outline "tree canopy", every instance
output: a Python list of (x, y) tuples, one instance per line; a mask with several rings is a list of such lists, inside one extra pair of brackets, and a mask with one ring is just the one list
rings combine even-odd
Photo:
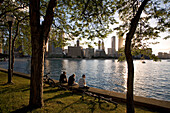
[[(160, 33), (163, 32), (169, 32), (170, 23), (169, 22), (169, 2), (166, 0), (149, 0), (148, 4), (145, 7), (139, 20), (138, 25), (135, 32), (134, 36), (132, 40), (132, 54), (134, 55), (138, 55), (139, 53), (146, 54), (148, 54), (144, 51), (146, 51), (150, 44), (156, 44), (160, 42), (154, 41), (154, 39), (161, 38), (166, 39), (170, 37), (169, 35), (167, 36), (160, 36)], [(120, 37), (125, 37), (127, 33), (128, 33), (130, 29), (131, 23), (132, 18), (135, 16), (138, 10), (138, 9), (144, 0), (125, 0), (127, 1), (121, 0), (117, 0), (116, 2), (117, 6), (117, 10), (119, 14), (119, 18), (121, 22), (122, 20), (122, 24), (118, 25), (120, 26), (114, 29), (118, 31), (117, 34)], [(147, 56), (149, 56), (152, 58), (156, 58), (151, 54)], [(152, 42), (148, 41), (152, 38)]]
[(15, 46), (17, 48), (22, 45), (25, 45), (22, 47), (23, 49), (22, 53), (23, 52), (30, 54), (31, 53), (30, 49), (29, 49), (31, 45), (30, 44), (30, 31), (29, 22), (28, 5), (28, 1), (25, 0), (17, 2), (14, 2), (10, 0), (5, 0), (1, 3), (0, 12), (1, 10), (0, 17), (0, 27), (2, 34), (2, 38), (7, 41), (5, 44), (8, 45), (7, 40), (9, 39), (8, 32), (8, 22), (6, 20), (6, 15), (10, 12), (14, 15), (15, 19), (14, 24), (13, 22), (12, 33), (13, 41), (17, 40), (16, 41)]

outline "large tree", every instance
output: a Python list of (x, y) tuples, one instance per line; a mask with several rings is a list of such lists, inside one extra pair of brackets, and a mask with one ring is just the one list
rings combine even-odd
[[(169, 10), (168, 4), (169, 4), (167, 0), (161, 0), (163, 1), (156, 0), (150, 1), (152, 0), (126, 0), (128, 1), (119, 0), (117, 3), (118, 13), (119, 11), (120, 20), (124, 23), (117, 28), (115, 29), (119, 30), (119, 36), (123, 36), (126, 35), (125, 50), (125, 54), (128, 66), (128, 71), (127, 90), (127, 112), (130, 113), (134, 113), (134, 103), (133, 99), (134, 75), (134, 70), (133, 59), (132, 55), (133, 51), (132, 50), (142, 49), (145, 47), (147, 47), (145, 43), (144, 44), (144, 40), (152, 39), (156, 39), (159, 35), (160, 32), (164, 32), (168, 30), (165, 28), (169, 28)], [(152, 24), (153, 21), (157, 23), (154, 25)], [(167, 38), (169, 37), (164, 37)]]
[(72, 37), (86, 38), (90, 40), (92, 40), (96, 37), (98, 37), (102, 38), (106, 37), (110, 30), (105, 28), (109, 28), (108, 24), (112, 21), (113, 24), (114, 18), (114, 17), (110, 16), (115, 13), (114, 7), (110, 7), (108, 8), (105, 6), (111, 6), (112, 4), (111, 2), (107, 2), (100, 0), (62, 0), (64, 1), (50, 0), (49, 2), (45, 1), (35, 0), (30, 0), (30, 8), (29, 6), (30, 14), (31, 36), (32, 51), (31, 68), (31, 74), (30, 97), (30, 105), (35, 107), (39, 107), (43, 106), (43, 98), (42, 100), (43, 94), (43, 85), (44, 61), (44, 56), (45, 48), (49, 35), (50, 29), (52, 32), (50, 34), (54, 34), (57, 30), (66, 33), (71, 39), (75, 39)]
[(44, 65), (44, 58), (45, 46), (48, 39), (48, 35), (53, 21), (54, 13), (54, 8), (56, 7), (57, 1), (58, 0), (50, 0), (50, 3), (49, 1), (48, 5), (44, 19), (41, 25), (40, 22), (40, 0), (30, 0), (30, 4), (29, 8), (30, 12), (30, 17), (31, 35), (32, 52), (31, 65), (31, 74), (30, 93), (30, 98), (29, 105), (35, 107), (39, 107), (43, 106), (43, 83)]

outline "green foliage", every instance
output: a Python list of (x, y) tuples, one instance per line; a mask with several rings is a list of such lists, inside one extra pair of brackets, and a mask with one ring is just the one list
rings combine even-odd
[[(144, 48), (148, 47), (149, 44), (148, 40), (152, 39), (154, 40), (160, 37), (159, 33), (164, 32), (168, 32), (170, 26), (169, 23), (169, 7), (166, 7), (170, 5), (169, 4), (166, 0), (159, 1), (161, 0), (156, 0), (152, 1), (149, 1), (146, 7), (145, 7), (137, 26), (135, 34), (132, 40), (132, 51), (134, 50), (138, 50), (132, 54), (135, 54), (142, 51), (138, 51)], [(117, 35), (120, 37), (126, 36), (126, 35), (129, 31), (132, 24), (133, 26), (133, 23), (130, 23), (132, 19), (135, 15), (137, 13), (138, 9), (143, 1), (144, 0), (129, 0), (123, 1), (125, 0), (117, 0), (116, 2), (117, 6), (118, 7), (116, 7), (119, 14), (119, 19), (123, 22), (114, 30), (117, 30)], [(165, 39), (169, 38), (169, 36), (167, 36), (163, 39)], [(155, 44), (158, 42), (154, 43)]]
[(58, 30), (59, 29), (63, 31), (68, 38), (68, 40), (72, 40), (74, 36), (75, 37), (78, 39), (83, 38), (85, 38), (92, 41), (96, 38), (100, 38), (102, 39), (108, 37), (106, 36), (112, 32), (113, 31), (109, 28), (109, 24), (113, 24), (117, 22), (116, 21), (113, 16), (116, 10), (115, 11), (115, 7), (112, 2), (114, 1), (104, 0), (61, 0), (63, 1), (58, 1), (58, 3), (55, 10), (55, 14), (54, 21), (55, 21), (52, 26), (55, 30)]
[(170, 35), (169, 35), (165, 37), (163, 38), (165, 39), (169, 39), (170, 37)]
[[(102, 39), (107, 37), (112, 31), (112, 30), (109, 26), (112, 24), (117, 23), (113, 15), (115, 14), (116, 10), (115, 3), (114, 5), (113, 0), (112, 1), (108, 0), (59, 0), (55, 9), (54, 10), (55, 14), (54, 15), (54, 19), (53, 23), (51, 27), (51, 31), (49, 34), (52, 39), (50, 40), (54, 42), (56, 47), (62, 47), (66, 45), (69, 45), (68, 41), (74, 40), (76, 38), (80, 39), (82, 38), (86, 38), (87, 40), (91, 40), (88, 45), (92, 45), (90, 43), (94, 41), (95, 38), (99, 38)], [(4, 0), (3, 4), (2, 2), (3, 7), (0, 8), (3, 9), (3, 13), (4, 15), (1, 16), (1, 19), (5, 20), (5, 15), (8, 12), (13, 12), (16, 17), (16, 21), (14, 27), (14, 31), (16, 30), (16, 26), (17, 22), (23, 18), (28, 15), (28, 1), (24, 0), (22, 0), (15, 2)], [(21, 37), (25, 40), (30, 41), (30, 34), (29, 21), (23, 21), (19, 26), (19, 35), (16, 37)], [(41, 18), (41, 22), (43, 21), (45, 16), (48, 4), (49, 1), (47, 1), (41, 0), (40, 3), (41, 7), (40, 12)], [(24, 52), (26, 52), (30, 53), (28, 49), (27, 48), (31, 49), (29, 43), (24, 43), (27, 41), (23, 41), (24, 45), (24, 49), (23, 47)], [(65, 34), (65, 38), (61, 39), (59, 35), (57, 34), (61, 31)], [(3, 35), (7, 38), (8, 36), (8, 32)], [(5, 23), (6, 29), (8, 25)], [(13, 36), (15, 36), (15, 33), (13, 33)], [(8, 31), (6, 30), (4, 29), (3, 31)], [(58, 40), (54, 40), (54, 38), (56, 39)]]
[[(9, 39), (8, 26), (9, 26), (7, 21), (6, 20), (6, 15), (8, 12), (12, 12), (15, 17), (15, 20), (12, 27), (12, 37), (13, 41), (16, 40), (15, 47), (16, 49), (21, 46), (22, 46), (22, 52), (31, 55), (31, 48), (30, 31), (28, 13), (28, 1), (26, 0), (22, 0), (14, 2), (13, 2), (10, 0), (3, 0), (5, 1), (1, 4), (0, 11), (2, 11), (0, 15), (0, 21), (1, 19), (0, 27), (1, 31), (3, 34), (3, 38), (4, 40), (8, 40)], [(5, 41), (4, 43), (5, 48), (7, 51), (7, 46), (5, 46), (6, 45), (8, 45), (8, 41)]]

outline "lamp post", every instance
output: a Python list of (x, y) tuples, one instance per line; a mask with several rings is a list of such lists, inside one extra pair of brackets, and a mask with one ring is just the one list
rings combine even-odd
[(12, 83), (12, 75), (11, 62), (11, 50), (12, 38), (11, 33), (12, 29), (12, 25), (14, 21), (14, 19), (15, 19), (13, 14), (12, 13), (8, 13), (6, 16), (6, 20), (8, 21), (9, 27), (9, 58), (8, 71), (8, 83)]

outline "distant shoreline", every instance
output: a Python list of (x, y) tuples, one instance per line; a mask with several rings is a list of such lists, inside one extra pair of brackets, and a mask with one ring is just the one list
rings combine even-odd
[[(118, 60), (118, 58), (66, 58), (52, 57), (47, 57), (44, 59), (84, 59), (88, 60), (99, 59), (103, 59), (103, 60), (107, 59)], [(137, 58), (133, 58), (133, 60), (154, 60), (152, 59), (143, 59)], [(31, 57), (30, 57), (16, 57), (16, 59), (19, 58), (23, 58), (28, 59), (26, 58), (31, 59)], [(159, 60), (169, 60), (170, 58), (162, 58)], [(8, 59), (8, 58), (7, 57), (7, 59)]]

